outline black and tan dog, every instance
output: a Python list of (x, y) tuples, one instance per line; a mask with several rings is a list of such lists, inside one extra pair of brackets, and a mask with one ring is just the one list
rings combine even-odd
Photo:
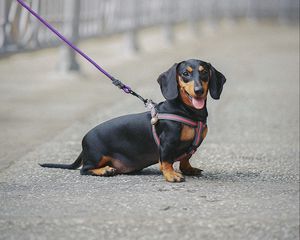
[[(156, 105), (154, 115), (149, 112), (127, 115), (110, 120), (100, 124), (88, 132), (83, 139), (82, 144), (82, 151), (76, 161), (70, 165), (64, 164), (42, 164), (43, 167), (70, 169), (76, 169), (82, 166), (81, 171), (82, 175), (110, 176), (135, 172), (154, 164), (160, 162), (160, 168), (166, 180), (170, 182), (180, 182), (184, 180), (183, 175), (200, 175), (202, 170), (192, 167), (189, 162), (190, 158), (207, 134), (207, 127), (206, 123), (207, 115), (206, 103), (208, 92), (210, 92), (211, 97), (219, 100), (226, 78), (207, 62), (191, 59), (174, 65), (167, 71), (161, 74), (158, 79), (162, 93), (166, 100)], [(180, 169), (182, 174), (173, 170), (173, 163), (180, 160)]]

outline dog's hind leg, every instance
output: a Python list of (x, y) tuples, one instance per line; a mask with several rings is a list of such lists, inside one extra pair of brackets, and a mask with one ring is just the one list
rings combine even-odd
[(105, 167), (89, 170), (90, 175), (97, 176), (103, 176), (107, 177), (109, 176), (113, 176), (117, 175), (117, 170), (114, 168), (109, 166), (105, 166)]
[(94, 164), (94, 160), (93, 162), (85, 161), (81, 170), (81, 174), (84, 175), (103, 176), (112, 176), (117, 175), (117, 170), (114, 168), (110, 166), (112, 158), (111, 157), (103, 156), (97, 164)]

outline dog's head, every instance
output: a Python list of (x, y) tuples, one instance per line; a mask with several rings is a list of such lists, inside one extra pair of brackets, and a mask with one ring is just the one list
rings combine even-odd
[(223, 84), (227, 81), (223, 74), (218, 71), (210, 64), (206, 62), (199, 60), (191, 59), (183, 62), (174, 64), (170, 69), (160, 75), (157, 81), (160, 85), (162, 93), (166, 100), (173, 100), (180, 97), (184, 104), (196, 109), (202, 109), (205, 105), (206, 100), (208, 92), (209, 91), (212, 98), (215, 99), (219, 99), (223, 88)]

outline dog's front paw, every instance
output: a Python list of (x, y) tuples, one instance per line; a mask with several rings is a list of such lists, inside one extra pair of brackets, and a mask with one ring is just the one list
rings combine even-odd
[(183, 174), (189, 176), (202, 176), (202, 171), (204, 171), (198, 168), (190, 167), (191, 168), (180, 169)]
[(183, 182), (184, 180), (184, 178), (182, 174), (174, 171), (172, 164), (173, 163), (164, 162), (164, 161), (160, 163), (160, 170), (161, 170), (163, 174), (165, 179), (169, 182)]
[(182, 174), (174, 171), (163, 171), (163, 174), (165, 178), (168, 182), (183, 182), (185, 180)]

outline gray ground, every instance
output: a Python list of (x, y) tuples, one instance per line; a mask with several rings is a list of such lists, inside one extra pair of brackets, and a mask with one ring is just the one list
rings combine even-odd
[(220, 101), (209, 100), (209, 134), (199, 151), (193, 156), (192, 164), (205, 170), (202, 178), (186, 177), (186, 182), (174, 184), (165, 182), (156, 165), (146, 169), (139, 174), (104, 178), (79, 175), (79, 171), (43, 169), (37, 165), (42, 162), (72, 162), (80, 151), (80, 141), (85, 132), (100, 122), (122, 114), (144, 111), (142, 104), (134, 98), (124, 95), (88, 65), (83, 62), (85, 75), (79, 76), (56, 75), (53, 69), (57, 61), (55, 49), (15, 56), (0, 61), (0, 101), (1, 142), (0, 203), (0, 239), (299, 239), (299, 34), (298, 27), (287, 27), (275, 25), (250, 26), (243, 23), (231, 29), (221, 28), (213, 35), (199, 35), (198, 39), (187, 37), (183, 28), (178, 31), (178, 40), (173, 47), (156, 46), (153, 50), (153, 43), (161, 42), (160, 37), (151, 35), (155, 30), (145, 32), (141, 37), (143, 52), (137, 56), (123, 56), (120, 52), (118, 38), (90, 41), (80, 45), (99, 62), (128, 83), (144, 96), (150, 96), (157, 101), (162, 99), (156, 79), (158, 74), (182, 59), (195, 57), (210, 61), (216, 68), (224, 73), (228, 80)]

